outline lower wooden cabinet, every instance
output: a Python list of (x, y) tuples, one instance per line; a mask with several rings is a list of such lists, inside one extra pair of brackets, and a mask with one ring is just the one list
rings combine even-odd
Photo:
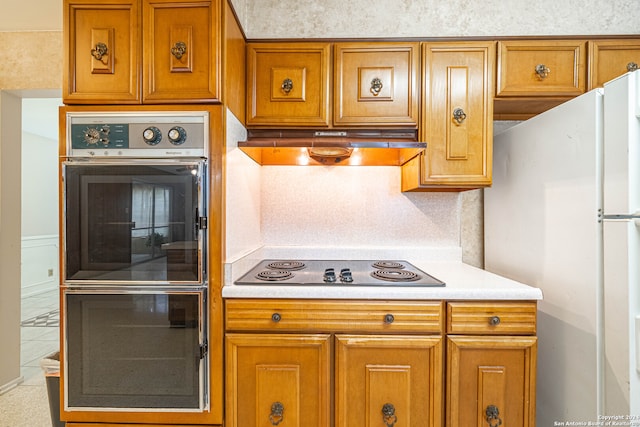
[(506, 426), (535, 427), (535, 399), (536, 337), (498, 337), (454, 336), (447, 338), (447, 388), (446, 427), (487, 426), (496, 427), (501, 425)]
[(330, 425), (330, 370), (331, 350), (330, 335), (324, 334), (307, 335), (239, 334), (228, 334), (226, 338), (227, 373), (226, 378), (226, 425), (237, 427), (281, 426), (286, 427), (324, 427)]
[(516, 302), (470, 301), (386, 301), (228, 300), (225, 307), (226, 335), (226, 427), (400, 427), (535, 426), (536, 336), (536, 303), (529, 301)]
[(382, 426), (433, 427), (442, 425), (441, 409), (442, 405), (442, 336), (384, 336), (338, 335), (335, 338), (336, 347), (335, 356), (335, 397), (336, 427)]

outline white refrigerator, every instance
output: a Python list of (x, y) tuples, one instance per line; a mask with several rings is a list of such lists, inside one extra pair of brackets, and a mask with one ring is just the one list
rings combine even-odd
[(544, 295), (538, 310), (537, 427), (568, 425), (640, 425), (640, 70), (606, 83), (603, 89), (596, 89), (494, 136), (493, 186), (484, 192), (485, 248), (485, 269), (542, 289)]

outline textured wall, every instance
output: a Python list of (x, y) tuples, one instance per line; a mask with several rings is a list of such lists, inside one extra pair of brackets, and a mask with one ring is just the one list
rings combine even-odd
[(62, 44), (62, 31), (52, 31), (24, 32), (0, 32), (0, 77), (0, 89), (4, 90), (27, 89), (54, 89), (61, 88), (62, 84), (63, 51)]
[(640, 30), (640, 8), (637, 0), (535, 0), (449, 0), (276, 0), (232, 0), (249, 38), (339, 38), (362, 37), (417, 37), (554, 35), (637, 34)]

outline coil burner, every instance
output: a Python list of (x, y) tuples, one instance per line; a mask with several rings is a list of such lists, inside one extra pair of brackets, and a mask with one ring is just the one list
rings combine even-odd
[(416, 273), (410, 271), (399, 269), (388, 269), (384, 270), (376, 270), (371, 272), (371, 276), (377, 279), (392, 282), (410, 282), (420, 280), (421, 276)]
[(270, 263), (266, 265), (267, 268), (277, 270), (284, 270), (293, 271), (300, 270), (306, 267), (305, 263), (298, 261), (276, 261)]
[(256, 274), (255, 277), (260, 280), (267, 281), (281, 281), (289, 279), (295, 275), (291, 271), (285, 270), (263, 270)]
[(386, 269), (404, 269), (405, 265), (401, 263), (393, 261), (377, 261), (372, 264), (372, 267), (385, 270)]

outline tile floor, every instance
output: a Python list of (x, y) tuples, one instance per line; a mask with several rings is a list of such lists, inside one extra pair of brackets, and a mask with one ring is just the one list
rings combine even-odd
[(22, 299), (21, 332), (21, 374), (25, 381), (0, 396), (0, 427), (43, 427), (52, 426), (45, 377), (39, 362), (45, 357), (59, 351), (59, 332), (58, 289)]
[(59, 350), (59, 297), (58, 288), (38, 295), (22, 298), (21, 305), (21, 374), (24, 378), (24, 384), (43, 383), (44, 379), (40, 362), (45, 357)]

